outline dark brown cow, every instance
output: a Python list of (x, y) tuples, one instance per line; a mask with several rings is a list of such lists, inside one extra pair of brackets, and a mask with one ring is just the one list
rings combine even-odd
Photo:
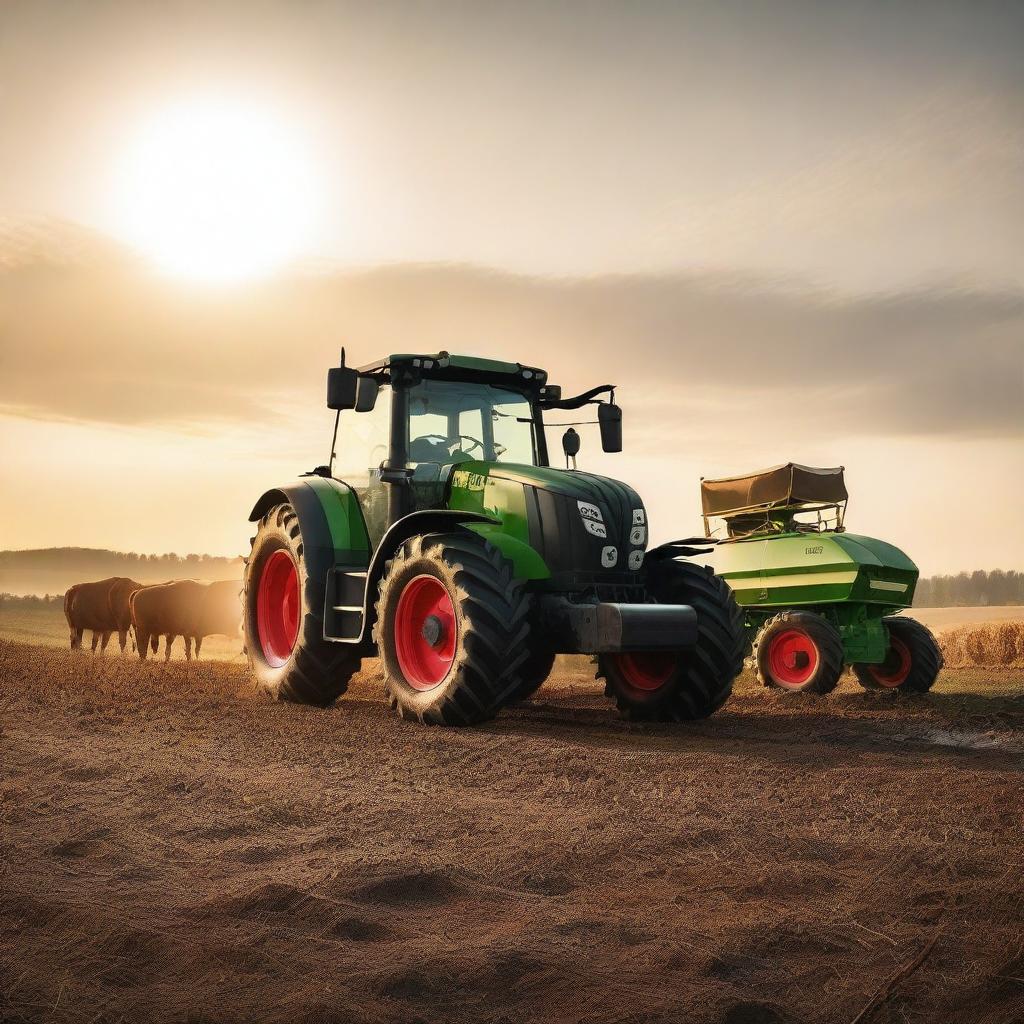
[(92, 651), (95, 652), (99, 642), (101, 654), (105, 649), (112, 633), (117, 632), (121, 651), (124, 652), (131, 623), (129, 602), (131, 594), (140, 589), (142, 585), (128, 578), (114, 577), (100, 581), (83, 583), (72, 586), (65, 594), (64, 610), (70, 631), (71, 649), (80, 649), (85, 631), (92, 630)]
[(205, 584), (194, 581), (175, 581), (165, 584), (144, 588), (132, 594), (130, 601), (131, 622), (135, 626), (139, 657), (145, 661), (150, 649), (156, 655), (161, 635), (166, 639), (165, 660), (169, 660), (173, 641), (178, 636), (184, 637), (186, 658), (191, 661), (193, 640), (198, 658), (203, 637), (214, 634), (236, 636), (240, 634), (241, 608), (239, 593), (242, 587), (236, 580)]

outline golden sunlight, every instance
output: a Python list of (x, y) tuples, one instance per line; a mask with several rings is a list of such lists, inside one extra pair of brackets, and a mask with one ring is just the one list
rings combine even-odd
[(270, 111), (253, 102), (198, 95), (164, 108), (147, 119), (127, 146), (115, 175), (112, 214), (119, 234), (169, 274), (209, 282), (235, 282), (271, 273), (302, 253), (310, 239), (320, 206), (312, 160), (300, 133), (278, 111)]

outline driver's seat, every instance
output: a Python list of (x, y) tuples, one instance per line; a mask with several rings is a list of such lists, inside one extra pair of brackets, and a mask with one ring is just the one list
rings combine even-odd
[(448, 444), (440, 439), (424, 436), (411, 440), (409, 447), (409, 461), (414, 463), (429, 462), (441, 464), (452, 461)]

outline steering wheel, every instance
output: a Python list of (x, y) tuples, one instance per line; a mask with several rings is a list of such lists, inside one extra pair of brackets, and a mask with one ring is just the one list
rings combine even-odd
[(468, 454), (475, 448), (479, 448), (482, 454), (484, 450), (483, 442), (469, 435), (459, 434), (458, 438), (460, 442), (465, 440), (471, 442), (468, 447), (463, 446), (462, 450)]
[[(468, 454), (474, 447), (478, 447), (482, 452), (484, 448), (483, 442), (469, 435), (458, 434), (456, 439), (460, 442), (466, 440), (471, 442), (470, 447), (461, 449)], [(453, 442), (451, 438), (445, 435), (434, 433), (422, 435), (417, 439), (434, 439), (442, 442), (447, 446), (451, 446)]]

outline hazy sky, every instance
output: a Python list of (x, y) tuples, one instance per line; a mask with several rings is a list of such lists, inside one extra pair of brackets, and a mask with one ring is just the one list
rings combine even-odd
[[(0, 14), (0, 487), (19, 498), (0, 509), (0, 547), (77, 544), (229, 554), (245, 545), (244, 514), (260, 489), (322, 460), (330, 425), (321, 404), (324, 371), (342, 341), (362, 360), (389, 350), (452, 348), (548, 365), (568, 389), (616, 379), (627, 414), (627, 451), (619, 461), (600, 461), (585, 441), (583, 462), (631, 480), (649, 500), (656, 539), (697, 529), (697, 478), (791, 460), (850, 467), (851, 527), (901, 542), (928, 572), (1024, 563), (1024, 3), (262, 3), (85, 3), (6, 0)], [(227, 287), (181, 282), (126, 256), (125, 156), (163, 108), (226, 97), (277, 116), (309, 163), (312, 222), (289, 275)], [(253, 208), (253, 231), (274, 211)]]
[(1024, 284), (1024, 3), (864, 2), (569, 3), (259, 2), (6, 2), (1, 12), (0, 207), (9, 218), (58, 216), (110, 230), (112, 168), (132, 133), (159, 106), (182, 94), (234, 92), (282, 109), (311, 142), (327, 202), (310, 255), (359, 264), (399, 260), (460, 260), (543, 274), (708, 268), (790, 275), (848, 287), (900, 287), (948, 276), (989, 284)]

